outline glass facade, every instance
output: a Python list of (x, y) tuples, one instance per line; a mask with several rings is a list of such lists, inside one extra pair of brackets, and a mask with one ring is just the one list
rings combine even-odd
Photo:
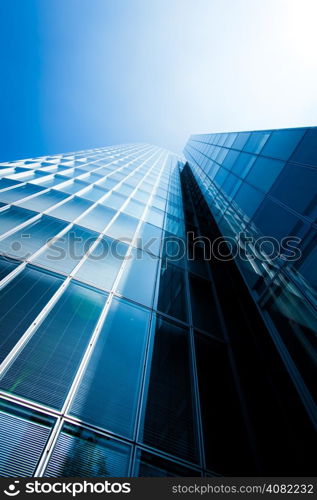
[[(0, 164), (0, 428), (0, 476), (84, 477), (254, 475), (309, 475), (308, 451), (312, 445), (314, 352), (316, 275), (316, 128), (192, 136), (185, 148), (185, 158), (148, 144), (129, 144)], [(203, 243), (224, 238), (216, 256)], [(283, 258), (271, 241), (266, 236), (283, 243)], [(237, 253), (235, 260), (220, 257), (226, 254)], [(282, 240), (289, 236), (298, 237), (298, 241)], [(301, 259), (290, 258), (299, 251)]]

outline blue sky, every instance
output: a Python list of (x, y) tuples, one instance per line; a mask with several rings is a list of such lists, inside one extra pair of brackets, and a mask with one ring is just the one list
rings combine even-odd
[(1, 28), (1, 74), (0, 87), (1, 109), (1, 140), (0, 161), (57, 153), (127, 142), (142, 141), (153, 143), (180, 152), (191, 133), (317, 125), (317, 32), (315, 25), (317, 14), (317, 0), (2, 0), (0, 4)]

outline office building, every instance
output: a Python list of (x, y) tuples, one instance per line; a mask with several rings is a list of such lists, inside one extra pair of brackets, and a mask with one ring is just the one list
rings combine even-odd
[(191, 136), (182, 157), (148, 144), (128, 144), (0, 164), (0, 356), (0, 476), (89, 477), (255, 475), (313, 475), (313, 465), (310, 458), (314, 439), (314, 355), (316, 262), (316, 128)]

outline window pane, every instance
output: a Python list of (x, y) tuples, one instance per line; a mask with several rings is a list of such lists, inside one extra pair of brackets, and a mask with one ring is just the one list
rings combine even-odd
[(20, 257), (24, 259), (29, 257), (36, 251), (47, 243), (49, 239), (53, 237), (66, 227), (66, 223), (50, 217), (44, 216), (35, 222), (0, 241), (0, 251), (16, 258)]
[(194, 326), (201, 329), (209, 332), (216, 336), (221, 336), (221, 330), (215, 302), (215, 298), (212, 292), (211, 283), (194, 275), (190, 274), (190, 279), (191, 301), (193, 320)]
[(264, 197), (264, 194), (252, 187), (246, 184), (242, 184), (241, 188), (238, 191), (234, 199), (234, 204), (242, 213), (239, 215), (245, 215), (250, 218), (251, 218), (257, 209), (260, 205)]
[(293, 209), (305, 215), (311, 215), (314, 219), (317, 215), (317, 198), (316, 194), (317, 178), (317, 174), (316, 169), (292, 164), (288, 164), (273, 188), (270, 194)]
[(69, 201), (68, 201), (56, 208), (51, 211), (50, 214), (55, 217), (67, 220), (72, 222), (91, 206), (93, 203), (78, 197), (76, 197)]
[(248, 439), (244, 421), (241, 412), (240, 402), (237, 395), (226, 346), (219, 342), (215, 341), (204, 335), (198, 334), (195, 337), (196, 359), (200, 397), (201, 410), (204, 435), (205, 452), (207, 468), (216, 472), (231, 475), (236, 471), (240, 471), (240, 462), (242, 467), (241, 475), (245, 475), (245, 466), (253, 470), (253, 458), (248, 450)]
[(125, 214), (121, 213), (111, 225), (106, 232), (110, 236), (115, 239), (119, 239), (127, 242), (131, 242), (133, 238), (136, 228), (139, 222), (139, 220)]
[(56, 408), (61, 408), (98, 320), (106, 299), (106, 295), (73, 282), (67, 288), (61, 297), (5, 374), (0, 384), (4, 390), (44, 404)]
[(154, 294), (156, 276), (157, 272), (158, 258), (145, 252), (143, 252), (139, 249), (133, 249), (131, 257), (128, 261), (116, 290), (116, 292), (143, 305), (151, 307), (153, 299), (153, 292)]
[(116, 209), (120, 209), (123, 204), (126, 200), (126, 197), (122, 195), (115, 192), (112, 192), (102, 203), (103, 205)]
[(96, 186), (93, 186), (90, 190), (85, 192), (82, 196), (84, 198), (95, 202), (96, 201), (97, 201), (107, 193), (107, 190), (104, 189)]
[(17, 267), (20, 263), (20, 262), (12, 260), (8, 258), (4, 257), (0, 257), (0, 281)]
[(315, 166), (317, 165), (317, 145), (316, 147), (317, 139), (317, 131), (315, 127), (307, 130), (303, 138), (300, 142), (298, 146), (295, 151), (291, 157), (291, 161), (302, 163), (310, 165)]
[(96, 205), (95, 207), (80, 219), (79, 224), (88, 228), (94, 230), (102, 232), (113, 217), (117, 213), (113, 209), (100, 205)]
[(130, 452), (130, 446), (77, 426), (69, 424), (64, 424), (45, 472), (45, 477), (127, 477)]
[(40, 271), (27, 266), (25, 270), (23, 271), (5, 286), (0, 292), (0, 308), (3, 312), (0, 319), (0, 357), (1, 361), (5, 358), (30, 325), (35, 319), (60, 285), (62, 284), (62, 279), (45, 272)]
[(304, 130), (300, 129), (289, 129), (287, 130), (277, 130), (273, 131), (269, 139), (265, 145), (261, 153), (263, 155), (284, 160), (287, 160), (293, 151), (304, 134)]
[(27, 210), (25, 210), (13, 206), (8, 209), (0, 212), (0, 234), (3, 234), (38, 214)]
[(50, 190), (49, 192), (42, 194), (30, 199), (23, 202), (19, 205), (22, 207), (40, 212), (44, 211), (56, 204), (67, 198), (68, 196), (67, 194), (60, 192), (56, 190)]
[(44, 190), (44, 188), (42, 187), (30, 184), (26, 184), (26, 185), (11, 189), (6, 191), (0, 192), (0, 201), (6, 203), (11, 203), (29, 196)]
[(76, 273), (76, 278), (82, 280), (100, 288), (111, 290), (115, 279), (119, 271), (128, 248), (127, 244), (105, 237), (99, 242), (97, 246)]
[(177, 318), (186, 322), (188, 317), (185, 289), (185, 282), (184, 271), (177, 267), (167, 262), (161, 265), (161, 271), (159, 285), (158, 310), (164, 313)]
[(79, 262), (97, 238), (98, 234), (87, 230), (76, 225), (74, 225), (67, 233), (53, 243), (33, 260), (33, 263), (37, 263), (43, 266), (58, 272), (69, 274)]
[(135, 217), (140, 218), (142, 215), (144, 211), (145, 207), (145, 205), (135, 200), (131, 199), (128, 203), (124, 209), (124, 212)]
[(137, 450), (135, 470), (133, 476), (136, 477), (199, 477), (200, 473), (195, 470), (182, 466), (175, 462), (166, 459), (161, 457), (141, 450)]
[(150, 371), (146, 391), (143, 413), (141, 437), (145, 443), (172, 454), (193, 461), (198, 461), (198, 455), (192, 382), (193, 378), (191, 364), (189, 330), (169, 321), (164, 320), (158, 317), (153, 328), (153, 334), (154, 338), (149, 363)]
[(259, 157), (257, 161), (254, 164), (251, 170), (246, 178), (247, 181), (263, 191), (267, 192), (271, 187), (281, 172), (285, 164), (280, 161)]
[(149, 224), (144, 222), (141, 228), (139, 235), (137, 239), (137, 245), (144, 250), (155, 255), (159, 255), (160, 253), (161, 242), (162, 230), (156, 226)]
[(73, 194), (83, 189), (83, 188), (88, 186), (88, 183), (78, 180), (74, 180), (76, 181), (73, 181), (67, 185), (60, 188), (60, 190), (64, 192), (69, 194)]
[(51, 417), (40, 414), (35, 411), (1, 400), (0, 403), (0, 477), (30, 477), (34, 473), (40, 457), (43, 451), (55, 420)]
[(150, 313), (133, 305), (117, 299), (113, 299), (111, 307), (76, 395), (71, 410), (72, 414), (88, 422), (128, 437), (132, 437), (139, 393), (143, 361)]

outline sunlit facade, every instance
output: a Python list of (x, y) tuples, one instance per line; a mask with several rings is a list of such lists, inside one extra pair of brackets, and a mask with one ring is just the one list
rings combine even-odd
[[(255, 475), (310, 475), (309, 453), (313, 443), (313, 336), (317, 325), (313, 310), (317, 274), (312, 264), (316, 258), (316, 200), (313, 189), (316, 185), (316, 129), (193, 136), (185, 147), (185, 158), (148, 144), (129, 144), (0, 164), (0, 431), (0, 476), (89, 477)], [(204, 240), (214, 241), (224, 236), (235, 238), (241, 231), (254, 238), (268, 235), (277, 239), (291, 235), (300, 237), (301, 259), (291, 260), (288, 246), (284, 257), (268, 254), (267, 241), (257, 250), (240, 241), (236, 260), (222, 258), (214, 252), (206, 258)]]

